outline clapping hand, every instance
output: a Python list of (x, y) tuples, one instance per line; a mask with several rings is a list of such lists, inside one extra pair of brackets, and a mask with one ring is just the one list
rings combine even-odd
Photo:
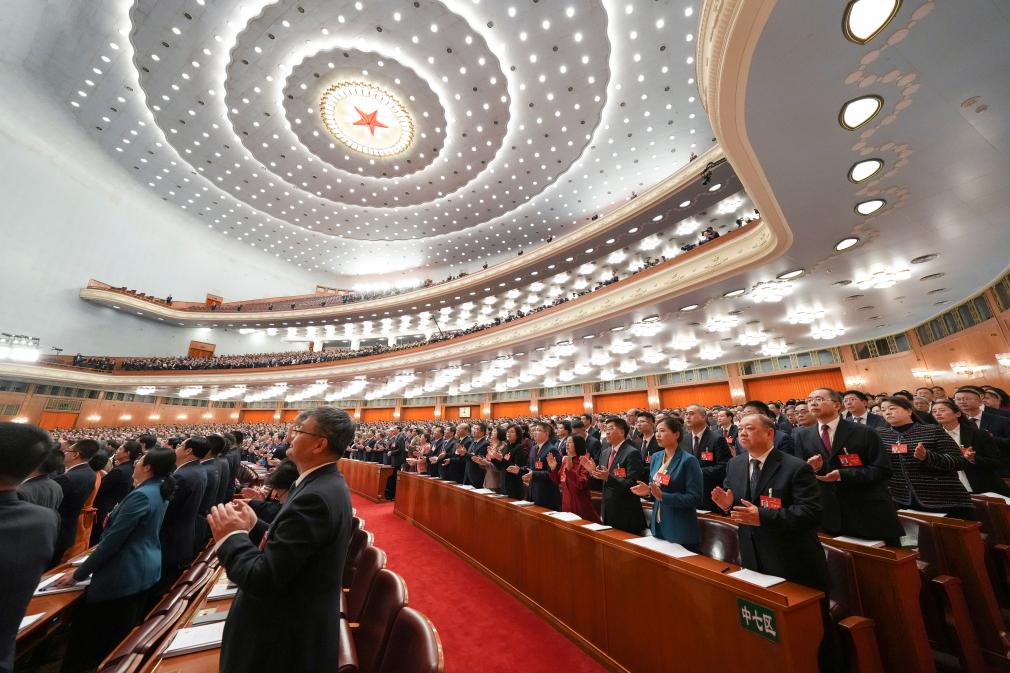
[(976, 455), (975, 450), (971, 447), (966, 447), (962, 449), (962, 454), (964, 458), (973, 464), (975, 463)]
[(825, 475), (815, 475), (816, 479), (823, 482), (835, 482), (840, 481), (840, 471), (836, 469), (837, 470), (833, 470)]
[(529, 485), (531, 481), (532, 477), (532, 472), (527, 472), (522, 476), (522, 480), (525, 485)]
[(817, 454), (812, 456), (807, 459), (807, 463), (811, 466), (815, 473), (820, 471), (823, 466), (823, 459), (821, 455)]
[(662, 501), (662, 491), (659, 483), (654, 481), (650, 482), (649, 489), (650, 493), (654, 499), (658, 501)]
[(231, 533), (241, 531), (249, 531), (255, 526), (257, 519), (255, 512), (243, 501), (237, 500), (224, 504), (214, 505), (207, 517), (215, 542), (219, 541)]
[(631, 492), (637, 496), (641, 497), (645, 497), (649, 494), (650, 486), (639, 480), (635, 485), (630, 488)]
[(711, 493), (711, 497), (714, 503), (724, 511), (729, 511), (731, 508), (734, 501), (734, 496), (731, 489), (725, 490), (721, 486), (716, 486)]
[(262, 490), (255, 488), (246, 487), (241, 490), (241, 497), (250, 500), (265, 500), (265, 495)]
[(556, 470), (558, 466), (557, 460), (553, 454), (549, 453), (546, 459), (550, 471)]
[(760, 526), (760, 517), (759, 508), (746, 500), (740, 500), (744, 505), (733, 507), (730, 515), (731, 519), (741, 525)]
[(506, 468), (507, 472), (511, 474), (518, 474), (520, 470), (519, 466), (515, 465), (511, 465)]
[(67, 573), (49, 585), (49, 589), (58, 589), (71, 587), (77, 583), (77, 581), (74, 577), (73, 572), (67, 572)]
[(920, 442), (916, 446), (913, 454), (916, 459), (921, 461), (925, 461), (927, 456), (927, 451), (924, 445)]

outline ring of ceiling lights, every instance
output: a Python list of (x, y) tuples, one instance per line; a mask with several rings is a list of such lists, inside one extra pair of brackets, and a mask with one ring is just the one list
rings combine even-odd
[[(394, 157), (410, 147), (414, 139), (414, 124), (411, 116), (401, 102), (381, 88), (364, 82), (344, 82), (329, 86), (320, 101), (320, 117), (328, 132), (350, 149), (371, 157)], [(360, 116), (352, 122), (345, 114), (349, 106)], [(357, 140), (355, 136), (364, 136), (366, 132), (374, 139), (370, 142), (366, 137), (364, 142)], [(390, 137), (384, 141), (380, 136), (388, 131)], [(362, 108), (375, 110), (370, 113), (364, 112)], [(375, 139), (377, 129), (379, 129), (380, 139)]]
[[(257, 228), (275, 218), (294, 226), (347, 239), (396, 241), (458, 233), (505, 216), (556, 183), (584, 154), (602, 117), (610, 77), (608, 19), (601, 0), (584, 1), (566, 20), (566, 7), (553, 3), (535, 3), (518, 14), (504, 3), (486, 3), (477, 8), (451, 1), (406, 4), (398, 11), (383, 3), (282, 1), (253, 6), (214, 1), (194, 10), (227, 18), (228, 29), (213, 35), (179, 18), (180, 7), (163, 3), (131, 9), (132, 39), (140, 84), (156, 122), (180, 157), (215, 185), (254, 210)], [(330, 149), (330, 134), (314, 136), (308, 109), (318, 111), (322, 90), (345, 79), (353, 66), (356, 76), (400, 99), (415, 122), (415, 148), (429, 163), (397, 161), (411, 152), (388, 158)], [(444, 108), (444, 122), (415, 113), (414, 93), (385, 73), (399, 67), (413, 72)], [(557, 24), (561, 30), (549, 52), (523, 51), (509, 32), (520, 21), (531, 26)], [(214, 210), (215, 224), (232, 225), (239, 214), (222, 206)], [(322, 53), (340, 54), (326, 60), (327, 68), (301, 69)], [(345, 53), (372, 58), (368, 66), (359, 68)], [(174, 69), (154, 66), (185, 53)], [(226, 64), (216, 55), (227, 46)], [(578, 28), (579, 41), (571, 40), (571, 28)], [(285, 199), (270, 198), (280, 187)]]

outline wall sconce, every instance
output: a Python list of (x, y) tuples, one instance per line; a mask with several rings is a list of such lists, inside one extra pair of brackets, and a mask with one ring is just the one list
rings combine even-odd
[(988, 368), (984, 366), (974, 365), (966, 362), (961, 361), (957, 362), (951, 362), (950, 365), (951, 371), (958, 376), (970, 378), (981, 376), (983, 370)]
[(149, 416), (149, 420), (158, 420), (160, 419), (160, 415), (158, 414), (152, 414), (150, 415)]
[(852, 388), (858, 388), (866, 385), (867, 381), (866, 381), (865, 377), (859, 376), (854, 376), (852, 377), (846, 377), (845, 379), (847, 387)]
[(732, 388), (730, 392), (731, 392), (731, 399), (744, 399), (746, 394), (744, 390), (739, 388)]
[(995, 357), (1000, 366), (1006, 368), (1010, 368), (1010, 353), (996, 353)]
[(13, 418), (11, 422), (15, 423), (24, 424), (28, 423), (28, 418), (23, 416), (19, 417)]
[(129, 414), (125, 414), (120, 416), (120, 420), (123, 420), (128, 421), (132, 419), (132, 416)]
[(927, 369), (923, 368), (913, 368), (911, 371), (912, 376), (916, 378), (924, 379), (930, 377), (930, 373)]
[(86, 418), (87, 421), (92, 422), (97, 422), (101, 421), (101, 416), (97, 415), (91, 415)]

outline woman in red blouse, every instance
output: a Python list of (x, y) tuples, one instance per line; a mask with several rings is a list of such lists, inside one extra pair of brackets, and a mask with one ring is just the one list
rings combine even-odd
[[(587, 453), (585, 438), (579, 436), (571, 435), (566, 439), (565, 448), (566, 454), (562, 461), (560, 476), (560, 486), (562, 494), (562, 511), (572, 512), (589, 521), (596, 523), (601, 522), (598, 514), (594, 508), (591, 501), (589, 481), (589, 474), (580, 463), (579, 458)], [(553, 471), (557, 468), (556, 459), (550, 454), (547, 459), (549, 468)]]

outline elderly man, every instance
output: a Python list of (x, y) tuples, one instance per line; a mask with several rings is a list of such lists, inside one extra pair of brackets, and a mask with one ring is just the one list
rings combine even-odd
[(689, 405), (684, 414), (684, 427), (680, 440), (679, 448), (697, 458), (701, 466), (704, 481), (702, 509), (715, 511), (716, 507), (708, 495), (712, 489), (722, 483), (726, 473), (726, 467), (732, 456), (727, 440), (720, 431), (714, 430), (708, 425), (706, 408), (700, 405)]

